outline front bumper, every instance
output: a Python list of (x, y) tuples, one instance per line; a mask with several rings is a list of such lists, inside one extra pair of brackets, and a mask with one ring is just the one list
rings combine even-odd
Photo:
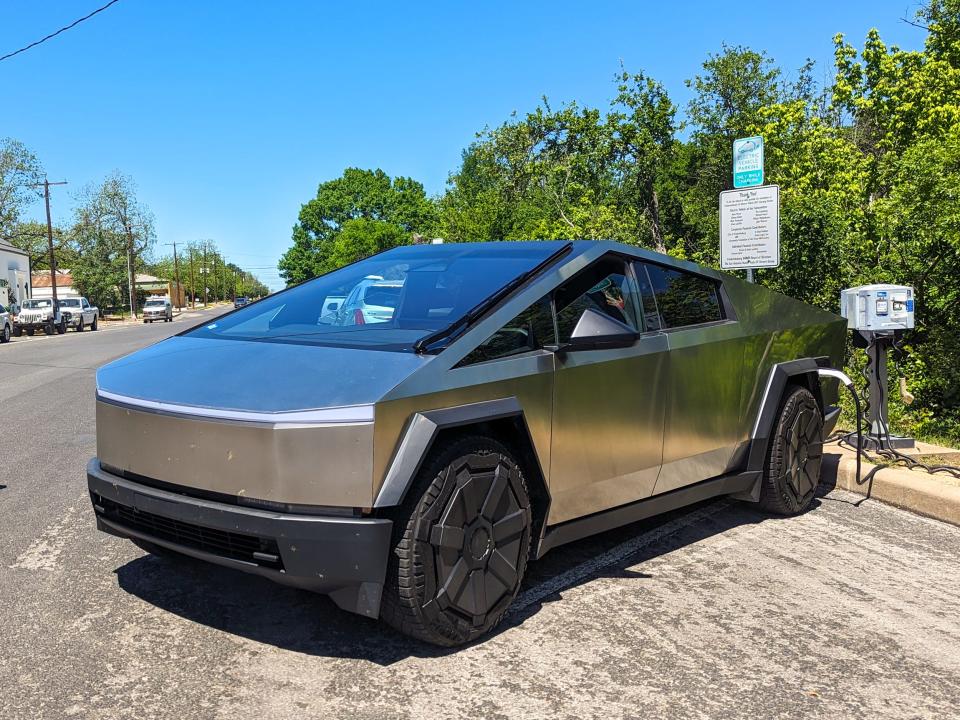
[(375, 618), (379, 615), (380, 600), (389, 553), (393, 522), (388, 519), (321, 516), (272, 512), (201, 499), (147, 486), (105, 471), (95, 457), (87, 465), (88, 485), (99, 529), (114, 536), (142, 540), (196, 558), (265, 577), (283, 584), (326, 594), (342, 609)]
[(54, 324), (52, 319), (22, 320), (18, 318), (14, 323), (14, 327), (18, 327), (22, 329), (43, 329), (48, 327), (52, 324)]

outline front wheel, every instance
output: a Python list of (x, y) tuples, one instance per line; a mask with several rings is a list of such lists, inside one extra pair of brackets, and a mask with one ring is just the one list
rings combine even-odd
[(35, 333), (35, 328), (34, 328), (30, 327), (32, 328), (27, 328), (26, 332), (28, 336), (33, 336)]
[(5, 324), (4, 325), (0, 334), (0, 343), (6, 343), (10, 342), (11, 336), (11, 330), (9, 325)]
[(61, 320), (60, 324), (56, 326), (56, 332), (61, 335), (65, 334), (67, 329), (67, 325), (65, 320)]
[(98, 316), (95, 315), (91, 325), (90, 327), (91, 331), (96, 331), (98, 328)]
[(480, 637), (499, 623), (519, 589), (526, 568), (531, 540), (532, 513), (522, 470), (502, 444), (484, 437), (464, 437), (440, 449), (425, 465), (404, 504), (395, 512), (394, 545), (389, 561), (381, 611), (382, 619), (400, 632), (436, 645), (457, 646)]
[(770, 443), (759, 503), (764, 510), (783, 515), (799, 514), (808, 507), (814, 496), (820, 479), (823, 440), (822, 436), (823, 418), (817, 401), (808, 389), (800, 387), (789, 388), (782, 402)]
[(16, 337), (21, 337), (23, 331), (21, 327), (17, 326), (16, 325), (13, 329), (13, 336)]
[(82, 332), (84, 328), (84, 324), (82, 316), (77, 323), (76, 329), (75, 327), (76, 332)]

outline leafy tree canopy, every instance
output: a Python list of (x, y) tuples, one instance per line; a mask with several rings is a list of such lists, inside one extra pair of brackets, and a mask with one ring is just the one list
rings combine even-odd
[[(419, 182), (403, 177), (392, 179), (381, 170), (363, 170), (349, 167), (340, 178), (320, 184), (315, 198), (303, 205), (293, 232), (293, 245), (280, 260), (279, 267), (282, 276), (290, 283), (298, 283), (339, 267), (345, 257), (358, 259), (372, 248), (386, 249), (382, 245), (388, 237), (399, 243), (408, 241), (414, 233), (432, 234), (436, 226), (436, 208)], [(348, 225), (352, 226), (345, 238), (337, 242)]]

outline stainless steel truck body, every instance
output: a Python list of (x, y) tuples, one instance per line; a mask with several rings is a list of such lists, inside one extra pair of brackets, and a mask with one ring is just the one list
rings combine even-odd
[[(725, 274), (637, 248), (603, 241), (425, 245), (397, 248), (269, 297), (103, 367), (97, 374), (97, 455), (87, 469), (98, 527), (154, 550), (171, 550), (323, 593), (347, 610), (385, 619), (401, 632), (449, 646), (476, 638), (499, 621), (519, 587), (527, 562), (559, 544), (717, 495), (734, 495), (779, 513), (801, 512), (810, 502), (819, 478), (821, 441), (837, 421), (836, 386), (818, 380), (817, 369), (841, 364), (846, 324), (839, 317)], [(362, 283), (376, 312), (324, 312), (329, 297), (346, 297)], [(176, 362), (181, 369), (175, 383), (163, 369)]]

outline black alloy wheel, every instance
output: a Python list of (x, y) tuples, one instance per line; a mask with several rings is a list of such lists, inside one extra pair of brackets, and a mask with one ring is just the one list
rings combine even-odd
[(817, 401), (808, 389), (800, 387), (789, 387), (782, 404), (770, 445), (767, 464), (761, 489), (760, 505), (766, 510), (783, 515), (792, 515), (800, 513), (808, 507), (814, 496), (819, 483), (822, 460), (822, 444), (823, 418)]
[(390, 557), (381, 612), (383, 619), (400, 632), (436, 645), (457, 646), (480, 637), (499, 623), (519, 589), (526, 568), (531, 542), (532, 512), (523, 473), (505, 446), (486, 437), (466, 437), (448, 444), (428, 461), (394, 519), (394, 550)]

